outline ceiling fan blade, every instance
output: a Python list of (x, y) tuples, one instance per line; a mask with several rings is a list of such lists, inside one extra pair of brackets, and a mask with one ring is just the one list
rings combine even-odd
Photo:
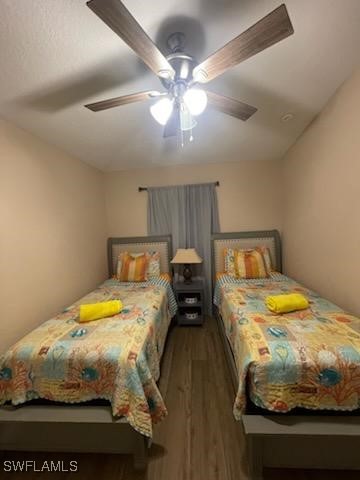
[(174, 137), (172, 136), (177, 136), (177, 134), (179, 126), (179, 111), (178, 109), (175, 105), (172, 113), (168, 121), (165, 126), (163, 136), (163, 138)]
[(209, 106), (210, 106), (224, 113), (240, 119), (245, 121), (251, 117), (258, 109), (247, 104), (231, 98), (212, 92), (207, 91), (208, 100)]
[(171, 65), (146, 33), (120, 0), (91, 0), (87, 2), (87, 6), (113, 30), (117, 34), (124, 40), (127, 44), (148, 66), (156, 75), (166, 78), (174, 78), (175, 72)]
[(154, 91), (146, 91), (133, 94), (117, 97), (106, 100), (93, 103), (85, 105), (85, 107), (95, 112), (112, 108), (127, 104), (141, 101), (156, 97), (161, 95), (161, 93)]
[(283, 4), (248, 29), (211, 55), (194, 69), (193, 74), (194, 80), (201, 83), (207, 83), (223, 73), (223, 72), (271, 46), (294, 33), (294, 31), (285, 4)]

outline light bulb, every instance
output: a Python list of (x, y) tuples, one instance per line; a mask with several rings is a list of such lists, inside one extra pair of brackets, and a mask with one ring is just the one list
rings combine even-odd
[(207, 95), (205, 91), (197, 88), (190, 88), (184, 93), (183, 99), (191, 114), (196, 116), (202, 114), (205, 109), (207, 105)]
[(155, 103), (150, 107), (150, 111), (153, 117), (158, 123), (165, 126), (170, 117), (172, 113), (173, 109), (173, 101), (168, 98), (162, 98)]

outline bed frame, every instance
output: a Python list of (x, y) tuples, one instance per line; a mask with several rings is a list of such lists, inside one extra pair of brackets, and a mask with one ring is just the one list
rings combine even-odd
[[(283, 414), (267, 414), (263, 411), (259, 414), (246, 411), (242, 418), (242, 426), (244, 430), (247, 446), (250, 475), (251, 479), (256, 480), (263, 479), (263, 467), (350, 469), (360, 469), (360, 416), (356, 416), (352, 413), (340, 414), (303, 414), (299, 415)], [(216, 272), (224, 271), (223, 249), (227, 247), (234, 248), (247, 248), (265, 244), (269, 247), (273, 263), (278, 271), (282, 272), (280, 235), (277, 230), (267, 231), (243, 232), (216, 234), (212, 236), (212, 256), (214, 279)], [(219, 310), (214, 306), (216, 318), (223, 343), (235, 393), (238, 387), (238, 374), (231, 347), (226, 335), (224, 325)]]
[[(25, 404), (17, 407), (9, 406), (0, 407), (0, 451), (40, 451), (63, 452), (83, 452), (132, 454), (135, 469), (145, 469), (147, 465), (147, 451), (150, 444), (149, 439), (134, 430), (124, 418), (116, 418), (112, 416), (110, 405), (95, 405), (91, 403), (87, 405), (53, 405), (49, 403), (42, 405)], [(108, 256), (109, 278), (115, 271), (118, 254), (123, 251), (139, 252), (149, 250), (160, 251), (161, 273), (170, 272), (170, 263), (172, 252), (171, 236), (149, 236), (146, 237), (108, 238)]]

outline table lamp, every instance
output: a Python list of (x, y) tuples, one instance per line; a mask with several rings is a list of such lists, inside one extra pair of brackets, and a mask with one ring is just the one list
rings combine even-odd
[(190, 265), (193, 264), (199, 264), (203, 261), (194, 248), (189, 248), (187, 249), (178, 249), (174, 257), (171, 261), (172, 264), (183, 264), (184, 266), (183, 275), (185, 284), (192, 284), (192, 273)]

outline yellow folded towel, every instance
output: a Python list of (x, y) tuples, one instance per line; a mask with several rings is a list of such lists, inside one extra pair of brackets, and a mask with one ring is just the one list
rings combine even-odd
[(117, 314), (121, 311), (123, 306), (121, 300), (114, 300), (112, 301), (102, 302), (91, 304), (85, 304), (80, 306), (80, 313), (79, 322), (86, 322), (96, 320), (102, 318), (110, 317)]
[(271, 311), (275, 313), (286, 313), (294, 311), (299, 310), (305, 309), (309, 307), (309, 303), (306, 297), (301, 294), (297, 293), (292, 293), (290, 294), (285, 294), (270, 296), (267, 297), (265, 301), (267, 308)]

